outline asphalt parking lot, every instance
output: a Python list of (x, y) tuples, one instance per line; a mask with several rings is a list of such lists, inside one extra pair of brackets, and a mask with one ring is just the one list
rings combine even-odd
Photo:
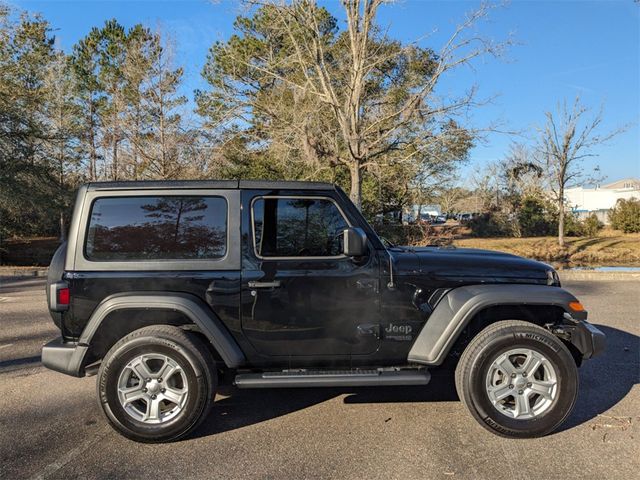
[(142, 445), (122, 438), (105, 423), (95, 398), (95, 377), (76, 379), (44, 369), (39, 362), (40, 345), (58, 334), (46, 311), (43, 279), (0, 279), (0, 478), (249, 478), (424, 479), (439, 478), (546, 479), (637, 478), (640, 462), (640, 281), (565, 281), (565, 286), (580, 298), (590, 312), (590, 319), (609, 336), (606, 354), (585, 364), (580, 371), (580, 399), (571, 417), (559, 432), (537, 440), (506, 440), (490, 434), (475, 423), (457, 399), (450, 376), (438, 374), (428, 387), (333, 390), (222, 390), (209, 418), (189, 439), (166, 445)]

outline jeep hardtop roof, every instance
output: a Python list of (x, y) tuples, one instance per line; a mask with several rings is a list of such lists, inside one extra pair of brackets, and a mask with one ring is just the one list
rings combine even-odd
[(290, 181), (243, 180), (155, 180), (153, 181), (123, 181), (101, 182), (92, 182), (86, 184), (87, 190), (92, 191), (119, 190), (167, 189), (280, 189), (303, 190), (336, 190), (337, 188), (334, 184), (322, 182)]

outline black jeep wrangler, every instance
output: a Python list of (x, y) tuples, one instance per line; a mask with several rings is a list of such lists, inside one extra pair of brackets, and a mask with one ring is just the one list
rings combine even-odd
[(339, 187), (321, 183), (248, 181), (94, 182), (79, 189), (67, 243), (57, 251), (50, 266), (47, 290), (50, 312), (62, 336), (42, 347), (42, 364), (54, 370), (79, 377), (97, 372), (99, 404), (115, 429), (131, 439), (147, 442), (173, 441), (193, 430), (210, 411), (219, 381), (230, 381), (239, 388), (396, 386), (429, 384), (431, 369), (456, 365), (455, 380), (459, 397), (479, 423), (496, 434), (512, 437), (541, 436), (554, 430), (571, 412), (578, 390), (577, 365), (604, 350), (604, 334), (585, 321), (587, 314), (577, 298), (561, 288), (557, 273), (547, 265), (506, 254), (468, 249), (397, 247), (382, 241)]

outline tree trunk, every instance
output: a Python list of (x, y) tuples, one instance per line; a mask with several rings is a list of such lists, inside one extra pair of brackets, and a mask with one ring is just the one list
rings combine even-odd
[(97, 180), (97, 150), (95, 144), (95, 139), (93, 127), (92, 125), (90, 128), (90, 149), (89, 178), (92, 182)]
[[(59, 143), (59, 183), (58, 187), (59, 191), (59, 201), (61, 206), (65, 204), (64, 199), (65, 186), (64, 165), (64, 147), (61, 140)], [(59, 214), (59, 230), (60, 234), (59, 238), (61, 243), (65, 241), (66, 237), (64, 211), (61, 207)], [(62, 121), (59, 122), (62, 124)]]
[(60, 234), (59, 239), (61, 243), (65, 241), (66, 239), (66, 234), (65, 223), (64, 214), (61, 210), (59, 216), (59, 224)]
[(559, 209), (558, 226), (558, 243), (560, 247), (564, 247), (564, 224), (565, 220), (564, 203), (564, 190), (565, 189), (561, 188), (559, 194), (559, 198), (558, 205)]
[(90, 153), (90, 164), (89, 179), (92, 181), (96, 181), (98, 177), (97, 172), (97, 154), (95, 133), (94, 110), (93, 104), (90, 104), (90, 114), (89, 118), (90, 122), (89, 129)]
[(350, 199), (358, 209), (358, 210), (362, 210), (361, 203), (361, 170), (360, 163), (356, 161), (350, 167), (351, 186), (350, 193)]
[(118, 141), (114, 140), (112, 146), (112, 176), (114, 181), (118, 181), (118, 151), (117, 142)]

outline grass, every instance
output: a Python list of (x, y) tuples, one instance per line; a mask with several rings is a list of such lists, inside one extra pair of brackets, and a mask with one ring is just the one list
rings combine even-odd
[(596, 237), (565, 237), (565, 248), (560, 248), (556, 237), (502, 238), (462, 238), (454, 240), (454, 245), (461, 247), (502, 251), (533, 259), (559, 264), (578, 266), (640, 266), (640, 234), (624, 234), (614, 231), (608, 231)]

